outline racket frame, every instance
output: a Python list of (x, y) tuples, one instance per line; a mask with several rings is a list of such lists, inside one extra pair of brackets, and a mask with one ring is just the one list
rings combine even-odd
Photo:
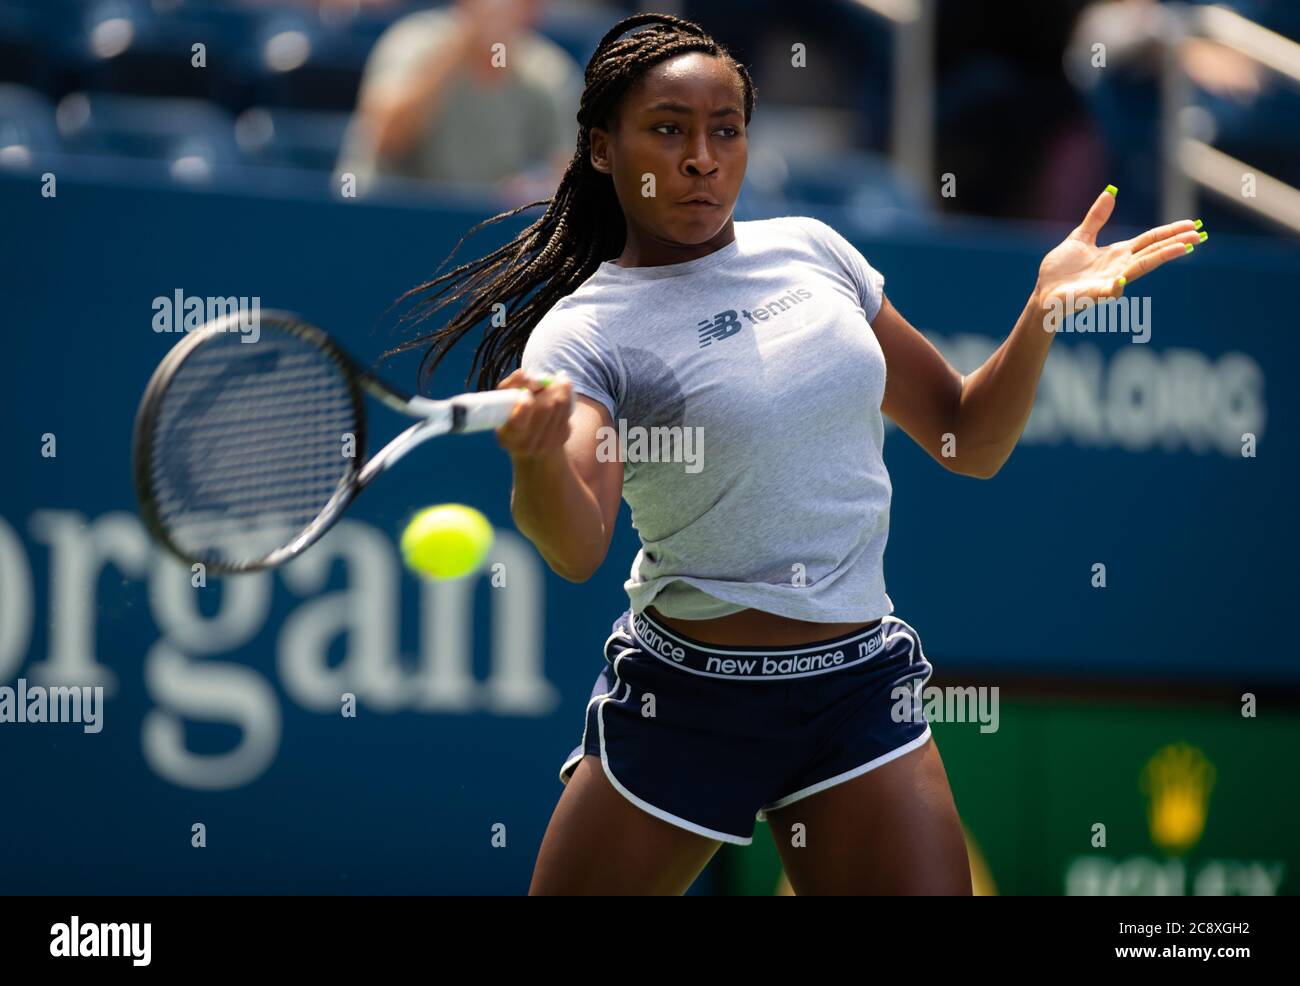
[[(354, 421), (355, 450), (336, 490), (315, 518), (291, 541), (260, 558), (236, 563), (190, 555), (175, 542), (161, 517), (151, 478), (155, 431), (163, 397), (187, 357), (214, 336), (238, 330), (239, 312), (223, 315), (186, 334), (161, 361), (149, 380), (136, 415), (133, 437), (133, 477), (141, 518), (152, 537), (174, 556), (189, 565), (200, 563), (216, 574), (251, 572), (275, 567), (306, 551), (333, 525), (364, 488), (416, 446), (438, 435), (491, 429), (504, 424), (514, 406), (528, 394), (524, 388), (478, 392), (443, 400), (434, 400), (408, 394), (379, 379), (350, 356), (327, 333), (291, 312), (263, 309), (260, 319), (318, 348), (339, 370), (346, 384)], [(363, 391), (369, 393), (389, 409), (420, 419), (396, 436), (369, 460), (365, 459), (368, 430)]]

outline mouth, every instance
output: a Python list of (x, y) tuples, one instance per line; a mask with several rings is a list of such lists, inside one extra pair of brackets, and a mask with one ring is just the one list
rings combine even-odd
[(718, 208), (718, 200), (707, 191), (701, 189), (677, 199), (676, 206), (684, 206), (692, 208)]

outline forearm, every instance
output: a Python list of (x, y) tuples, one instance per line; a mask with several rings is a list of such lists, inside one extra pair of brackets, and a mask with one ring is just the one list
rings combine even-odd
[(965, 473), (986, 478), (996, 473), (1009, 457), (1022, 433), (1032, 410), (1040, 378), (1054, 334), (1045, 330), (1044, 321), (1048, 312), (1035, 289), (1010, 335), (979, 368), (964, 377), (953, 430), (956, 441), (956, 459)]
[(591, 576), (602, 561), (608, 541), (598, 501), (561, 448), (550, 454), (527, 458), (511, 457), (514, 476), (511, 500), (511, 512), (517, 527), (535, 546), (555, 572), (570, 581), (582, 582)]

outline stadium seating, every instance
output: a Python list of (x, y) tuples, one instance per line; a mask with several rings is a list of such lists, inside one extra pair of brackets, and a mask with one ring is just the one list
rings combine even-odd
[[(407, 10), (401, 6), (351, 15), (318, 13), (295, 3), (244, 4), (209, 0), (97, 0), (88, 4), (63, 0), (0, 0), (0, 45), (6, 75), (24, 79), (30, 87), (10, 86), (0, 91), (0, 161), (11, 166), (30, 164), (34, 155), (64, 154), (156, 162), (161, 177), (201, 184), (219, 171), (238, 175), (238, 168), (297, 169), (327, 176), (335, 167), (367, 54), (384, 29)], [(919, 197), (878, 156), (847, 146), (853, 136), (843, 111), (773, 105), (765, 108), (764, 125), (755, 142), (747, 201), (791, 200), (856, 209), (878, 221), (891, 222), (910, 211), (925, 214)], [(582, 64), (619, 11), (606, 8), (576, 9), (558, 5), (549, 10), (539, 28)], [(403, 195), (419, 190), (403, 182)]]
[(165, 162), (174, 180), (200, 183), (209, 179), (216, 168), (240, 164), (242, 160), (234, 135), (234, 123), (227, 112), (210, 103), (197, 100), (128, 96), (105, 93), (71, 93), (59, 103), (55, 117), (66, 149), (77, 154), (114, 155)]
[(10, 84), (0, 84), (0, 167), (23, 168), (30, 166), (38, 156), (56, 152), (59, 147), (59, 140), (54, 121), (54, 111), (48, 100), (40, 93), (27, 87)]
[(329, 173), (334, 168), (350, 118), (349, 113), (287, 109), (280, 107), (258, 106), (246, 110), (235, 122), (236, 140), (246, 161), (253, 164), (300, 168)]

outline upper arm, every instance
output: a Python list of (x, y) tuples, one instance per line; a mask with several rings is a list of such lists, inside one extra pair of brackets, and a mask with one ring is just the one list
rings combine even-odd
[(962, 390), (962, 377), (930, 342), (903, 317), (885, 296), (871, 326), (884, 354), (886, 365), (886, 386), (881, 410), (942, 465), (956, 472), (956, 456), (944, 456), (945, 434), (953, 433)]
[(566, 456), (577, 474), (596, 499), (604, 526), (606, 552), (614, 529), (622, 494), (623, 464), (617, 455), (604, 462), (598, 457), (603, 427), (613, 428), (625, 389), (624, 371), (616, 350), (592, 322), (561, 312), (552, 312), (530, 332), (521, 357), (521, 367), (532, 375), (564, 373), (572, 386), (575, 398), (574, 411), (570, 419), (570, 435), (565, 445)]
[(615, 526), (621, 501), (624, 469), (623, 464), (616, 455), (603, 462), (597, 453), (601, 440), (599, 431), (602, 427), (613, 428), (613, 422), (608, 411), (600, 402), (578, 393), (570, 423), (570, 435), (565, 445), (565, 452), (576, 473), (597, 500), (606, 535), (601, 558), (608, 550)]

